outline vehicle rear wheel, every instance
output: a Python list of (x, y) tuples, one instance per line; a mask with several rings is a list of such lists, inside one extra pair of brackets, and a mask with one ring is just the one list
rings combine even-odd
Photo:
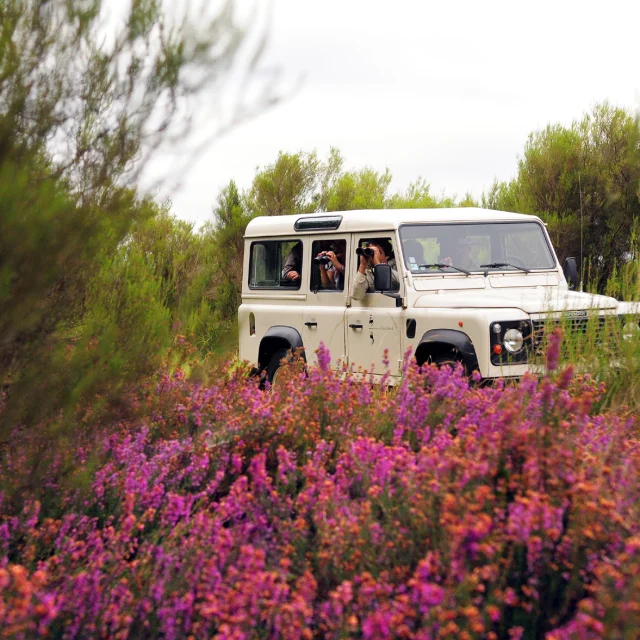
[(278, 388), (283, 385), (289, 380), (299, 375), (304, 369), (304, 363), (301, 358), (292, 354), (291, 350), (282, 348), (275, 351), (272, 355), (267, 366), (264, 371), (264, 382), (269, 382), (272, 389)]

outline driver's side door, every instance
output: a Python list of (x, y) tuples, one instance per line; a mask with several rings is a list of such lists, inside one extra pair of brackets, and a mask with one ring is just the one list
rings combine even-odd
[[(402, 349), (401, 345), (404, 310), (397, 305), (396, 299), (377, 292), (368, 292), (362, 301), (351, 299), (351, 305), (347, 311), (346, 325), (349, 368), (351, 372), (371, 374), (376, 377), (380, 377), (388, 371), (393, 376), (399, 376), (402, 368)], [(368, 239), (359, 234), (352, 237), (352, 273), (355, 274), (359, 258), (355, 254), (355, 248)], [(404, 295), (404, 285), (401, 274), (402, 270), (398, 260), (397, 268), (400, 285), (399, 296)], [(397, 247), (395, 235), (377, 234), (389, 238), (393, 248)], [(352, 288), (353, 277), (350, 284)]]

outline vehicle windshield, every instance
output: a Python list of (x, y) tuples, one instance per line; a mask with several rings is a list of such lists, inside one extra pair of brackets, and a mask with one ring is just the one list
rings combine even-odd
[(497, 272), (510, 271), (528, 272), (532, 270), (555, 268), (556, 263), (542, 226), (537, 222), (492, 223), (464, 224), (460, 223), (440, 224), (405, 225), (400, 228), (403, 256), (407, 269), (416, 275), (439, 273)]

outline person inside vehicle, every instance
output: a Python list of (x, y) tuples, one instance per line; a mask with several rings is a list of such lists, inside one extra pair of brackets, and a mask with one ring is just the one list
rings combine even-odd
[(471, 259), (471, 254), (473, 243), (468, 236), (461, 236), (444, 245), (441, 254), (440, 262), (449, 266), (457, 267), (469, 270), (476, 270), (480, 267)]
[(300, 283), (302, 270), (302, 242), (298, 241), (289, 252), (286, 258), (282, 273), (282, 279), (298, 284)]
[(386, 238), (377, 238), (361, 243), (364, 248), (365, 243), (372, 251), (372, 256), (359, 255), (359, 267), (353, 281), (353, 291), (352, 296), (354, 300), (364, 300), (366, 293), (371, 292), (375, 292), (374, 283), (374, 267), (379, 264), (389, 264), (392, 269), (392, 283), (393, 289), (399, 289), (399, 278), (396, 264), (390, 240)]
[(344, 256), (346, 245), (345, 241), (338, 241), (334, 243), (331, 243), (328, 249), (319, 252), (316, 257), (320, 258), (325, 256), (331, 261), (326, 264), (324, 262), (319, 264), (319, 268), (322, 287), (324, 289), (331, 289), (344, 290)]
[(403, 240), (402, 245), (406, 266), (411, 272), (419, 272), (419, 266), (425, 264), (424, 250), (422, 244), (415, 239), (410, 238)]

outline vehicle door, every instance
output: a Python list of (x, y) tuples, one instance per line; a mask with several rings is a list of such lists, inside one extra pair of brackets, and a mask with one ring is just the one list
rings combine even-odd
[[(352, 251), (350, 257), (352, 265), (349, 287), (351, 305), (347, 311), (346, 325), (347, 337), (347, 352), (350, 370), (355, 373), (365, 371), (376, 376), (380, 376), (389, 371), (392, 376), (400, 375), (402, 366), (402, 356), (401, 343), (404, 312), (397, 299), (374, 291), (368, 291), (364, 296), (364, 300), (353, 300), (353, 279), (357, 272), (360, 258), (356, 254), (356, 249), (371, 241), (382, 239), (388, 241), (391, 248), (391, 258), (394, 262), (397, 249), (396, 235), (392, 231), (375, 235), (362, 233), (352, 235)], [(402, 269), (398, 254), (398, 263), (393, 267), (398, 276), (398, 288), (392, 293), (404, 296), (404, 285), (402, 279)]]
[(346, 234), (325, 234), (310, 237), (305, 240), (311, 244), (308, 276), (309, 280), (309, 292), (303, 318), (303, 339), (307, 361), (314, 364), (317, 362), (316, 351), (322, 343), (330, 352), (332, 369), (340, 369), (346, 360), (345, 329), (345, 319), (348, 291), (348, 258), (350, 250), (350, 237)]

